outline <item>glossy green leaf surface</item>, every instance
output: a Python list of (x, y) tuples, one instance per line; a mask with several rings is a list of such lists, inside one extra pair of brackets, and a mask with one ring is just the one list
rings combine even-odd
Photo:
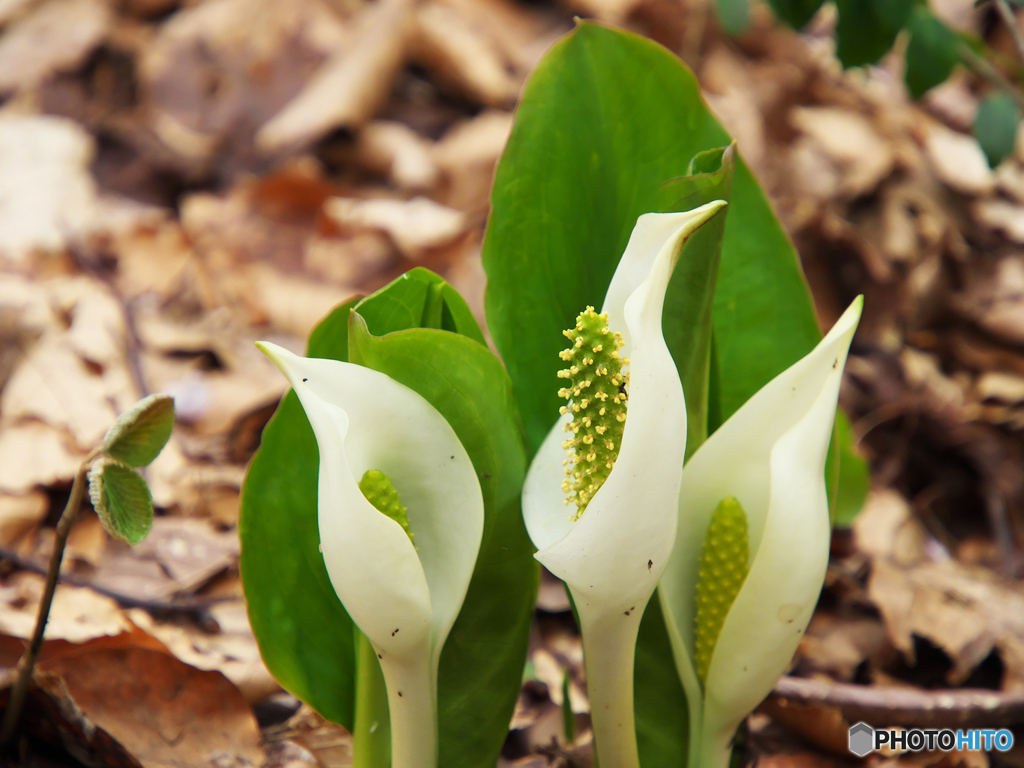
[(138, 544), (144, 539), (152, 527), (153, 511), (151, 496), (145, 480), (131, 468), (114, 460), (100, 457), (91, 467), (89, 473), (89, 491), (92, 504), (104, 528), (112, 535), (132, 545)]
[(846, 415), (840, 410), (836, 414), (835, 430), (833, 441), (838, 448), (838, 469), (835, 480), (836, 491), (831, 506), (833, 527), (848, 528), (858, 513), (863, 509), (869, 489), (869, 469), (867, 463), (856, 448), (852, 428)]
[[(712, 311), (722, 246), (729, 208), (725, 208), (687, 240), (684, 246), (666, 294), (662, 326), (664, 338), (676, 364), (686, 398), (687, 418), (687, 459), (707, 437), (712, 333)], [(734, 143), (727, 148), (698, 153), (690, 164), (689, 175), (668, 182), (659, 189), (659, 210), (668, 212), (690, 210), (715, 200), (730, 201), (735, 170), (736, 152)]]
[[(509, 380), (497, 359), (484, 347), (482, 334), (465, 302), (446, 282), (426, 269), (415, 269), (366, 299), (350, 301), (330, 314), (312, 333), (307, 354), (368, 364), (418, 391), (445, 415), (469, 452), (480, 477), (485, 501), (485, 525), (482, 549), (465, 604), (442, 653), (439, 689), (441, 764), (469, 768), (493, 765), (504, 739), (520, 681), (536, 584), (536, 567), (521, 519), (518, 497), (526, 464)], [(318, 453), (315, 439), (295, 396), (289, 392), (266, 430), (243, 489), (241, 532), (243, 577), (251, 621), (267, 666), (283, 685), (330, 719), (352, 728), (355, 702), (356, 660), (353, 626), (331, 586), (319, 550), (316, 496)], [(453, 331), (407, 330), (409, 324)], [(357, 330), (350, 339), (350, 321)]]
[(985, 96), (980, 103), (974, 126), (974, 132), (992, 168), (996, 167), (1005, 157), (1014, 151), (1017, 129), (1022, 114), (1013, 99), (1007, 94), (995, 92)]
[[(731, 141), (701, 100), (695, 78), (676, 58), (651, 41), (583, 22), (550, 50), (527, 84), (507, 148), (497, 170), (492, 213), (482, 255), (488, 275), (487, 310), (489, 327), (513, 381), (531, 451), (536, 450), (557, 416), (561, 335), (586, 305), (599, 306), (637, 217), (644, 212), (686, 209), (728, 193), (728, 174), (714, 164), (714, 151)], [(712, 311), (714, 341), (672, 340), (676, 362), (691, 356), (703, 367), (680, 366), (683, 378), (699, 369), (692, 400), (709, 402), (702, 424), (715, 428), (770, 379), (808, 352), (820, 337), (809, 295), (793, 248), (748, 168), (738, 156), (732, 169), (731, 201), (725, 217), (720, 216), (722, 251)], [(685, 703), (659, 613), (647, 608), (637, 649), (636, 712), (641, 763), (647, 768), (682, 765), (686, 754)], [(681, 287), (672, 280), (662, 323), (670, 340), (686, 312), (699, 319), (701, 282), (687, 286), (695, 295), (673, 293)], [(698, 175), (686, 180), (692, 159)], [(686, 194), (673, 194), (683, 183), (691, 186)], [(685, 250), (679, 265), (692, 265)], [(712, 221), (705, 237), (715, 238)]]
[(960, 60), (959, 47), (961, 43), (958, 35), (932, 14), (923, 5), (915, 8), (909, 25), (910, 37), (905, 56), (905, 79), (911, 93), (915, 98), (919, 98), (932, 88), (945, 81)]
[(174, 423), (174, 399), (168, 395), (154, 394), (142, 399), (120, 416), (106, 434), (101, 450), (107, 455), (129, 466), (136, 467), (146, 466), (154, 460), (163, 448), (170, 436)]
[(836, 0), (839, 16), (836, 31), (838, 57), (845, 67), (860, 66), (876, 62), (891, 49), (898, 33), (908, 22), (915, 0)]
[(799, 29), (808, 23), (821, 6), (825, 0), (768, 0), (769, 5), (778, 17), (794, 28)]
[[(506, 151), (498, 167), (483, 258), (488, 275), (487, 310), (489, 328), (513, 380), (530, 451), (535, 451), (557, 416), (560, 334), (586, 305), (599, 306), (638, 215), (663, 209), (662, 184), (687, 174), (691, 159), (699, 152), (726, 145), (731, 141), (701, 100), (694, 76), (673, 56), (654, 42), (589, 23), (584, 23), (554, 46), (528, 81)], [(722, 419), (726, 418), (770, 378), (806, 353), (820, 338), (807, 290), (792, 246), (748, 168), (737, 159), (714, 304), (714, 323), (721, 374)]]
[(480, 552), (463, 608), (442, 651), (439, 678), (439, 764), (456, 768), (489, 768), (495, 764), (504, 740), (520, 686), (539, 572), (521, 515), (519, 497), (526, 469), (526, 457), (520, 434), (511, 383), (499, 360), (485, 347), (468, 337), (434, 330), (407, 330), (384, 336), (371, 335), (361, 320), (361, 306), (350, 323), (350, 347), (353, 360), (386, 374), (416, 390), (445, 417), (468, 452), (479, 477), (484, 499), (485, 523)]

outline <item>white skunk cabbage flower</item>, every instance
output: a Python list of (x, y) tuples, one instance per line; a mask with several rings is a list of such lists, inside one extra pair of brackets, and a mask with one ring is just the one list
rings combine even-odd
[[(678, 372), (662, 335), (662, 312), (666, 288), (685, 239), (726, 205), (717, 200), (690, 212), (640, 216), (606, 294), (602, 317), (587, 308), (575, 329), (565, 332), (573, 344), (561, 356), (570, 366), (559, 375), (571, 381), (561, 394), (571, 400), (529, 468), (523, 492), (524, 520), (537, 551), (536, 558), (569, 586), (579, 616), (599, 764), (608, 768), (635, 768), (639, 765), (633, 713), (633, 675), (635, 644), (642, 614), (669, 559), (678, 519), (678, 497), (685, 451), (686, 409)], [(625, 400), (626, 379), (619, 366), (629, 363), (628, 411)], [(576, 456), (564, 462), (566, 447)], [(570, 480), (565, 480), (564, 463), (569, 465)], [(615, 434), (621, 434), (621, 445), (615, 445)], [(574, 501), (579, 509), (571, 511), (567, 505)]]
[(318, 487), (318, 520), (322, 554), (332, 584), (348, 614), (370, 642), (379, 658), (387, 690), (392, 732), (393, 768), (429, 768), (437, 764), (437, 675), (441, 650), (464, 601), (480, 546), (484, 520), (483, 498), (471, 460), (449, 423), (420, 394), (377, 371), (345, 362), (299, 357), (272, 343), (262, 342), (257, 345), (286, 377), (298, 396), (316, 436), (320, 457)]
[(810, 619), (822, 587), (829, 555), (830, 526), (824, 470), (847, 352), (861, 314), (863, 300), (858, 297), (815, 349), (760, 389), (695, 452), (684, 468), (679, 498), (679, 524), (671, 557), (661, 581), (659, 593), (676, 663), (690, 706), (690, 765), (711, 768), (728, 766), (733, 736), (742, 719), (762, 701), (785, 670)]

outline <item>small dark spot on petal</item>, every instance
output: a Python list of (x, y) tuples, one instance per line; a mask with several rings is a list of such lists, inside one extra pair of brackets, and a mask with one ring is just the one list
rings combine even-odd
[(834, 369), (837, 367), (838, 359), (839, 358), (836, 358), (833, 363), (832, 368)]
[(391, 634), (392, 638), (393, 637), (399, 632), (399, 629), (397, 627)]
[(648, 569), (650, 572), (653, 566), (653, 561), (651, 560), (649, 560), (647, 566), (648, 564)]
[(451, 454), (450, 459), (454, 460), (455, 456)]
[(382, 654), (377, 654), (378, 659), (383, 659)]
[(404, 696), (403, 695), (401, 691), (398, 691), (398, 696), (400, 697)]
[(302, 381), (304, 382), (308, 382), (308, 378), (303, 378)]
[(627, 610), (623, 612), (625, 616), (629, 616), (631, 611)]

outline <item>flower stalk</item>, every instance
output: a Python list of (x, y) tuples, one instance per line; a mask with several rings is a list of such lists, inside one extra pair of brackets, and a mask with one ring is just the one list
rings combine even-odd
[[(602, 313), (607, 313), (607, 333), (621, 338), (621, 350), (597, 339), (605, 330), (591, 326), (595, 320), (588, 311), (568, 335), (573, 345), (562, 357), (568, 363), (571, 401), (539, 450), (528, 473), (523, 494), (524, 519), (537, 551), (536, 558), (569, 586), (580, 618), (598, 761), (606, 768), (639, 768), (633, 707), (633, 668), (636, 640), (642, 614), (668, 561), (678, 519), (678, 499), (686, 437), (686, 407), (678, 374), (662, 334), (662, 312), (667, 286), (685, 240), (725, 206), (720, 200), (688, 212), (640, 216), (608, 291)], [(596, 427), (612, 425), (598, 420), (612, 415), (612, 402), (626, 397), (626, 378), (600, 357), (614, 353), (629, 360), (628, 402), (617, 456)], [(563, 491), (563, 443), (575, 450), (570, 479)], [(582, 502), (582, 514), (568, 515), (565, 503)], [(602, 468), (611, 469), (602, 483), (591, 483)], [(574, 437), (564, 442), (563, 431), (567, 423)], [(604, 390), (608, 400), (587, 394)]]

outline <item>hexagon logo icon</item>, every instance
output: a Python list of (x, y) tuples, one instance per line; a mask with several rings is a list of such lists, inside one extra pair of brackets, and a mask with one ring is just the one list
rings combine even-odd
[(863, 757), (870, 753), (873, 749), (874, 735), (874, 729), (869, 725), (863, 722), (859, 722), (849, 728), (848, 742), (849, 750), (859, 757)]

